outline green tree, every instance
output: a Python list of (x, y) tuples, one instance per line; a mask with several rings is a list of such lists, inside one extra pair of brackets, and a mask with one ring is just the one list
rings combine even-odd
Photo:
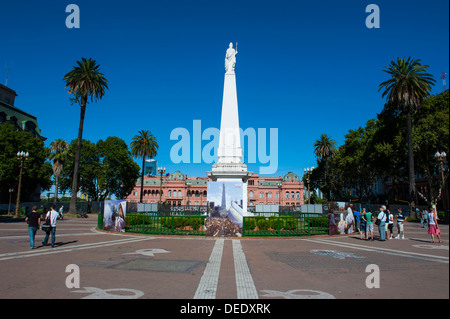
[(329, 159), (335, 154), (336, 150), (336, 141), (331, 138), (326, 134), (322, 134), (319, 139), (314, 142), (313, 146), (315, 155), (317, 159), (318, 165), (320, 161), (324, 161), (325, 171), (325, 192), (327, 195), (327, 199), (330, 200), (331, 198), (331, 194), (329, 182)]
[(109, 194), (113, 194), (117, 197), (122, 199), (127, 197), (133, 190), (139, 177), (139, 165), (135, 163), (125, 141), (117, 137), (108, 137), (105, 141), (101, 140), (97, 142), (97, 147), (102, 165), (102, 171), (99, 180), (100, 190), (103, 190)]
[(377, 124), (376, 120), (372, 119), (367, 122), (365, 127), (360, 127), (355, 130), (349, 130), (349, 133), (345, 135), (345, 142), (339, 149), (339, 153), (336, 159), (337, 164), (341, 171), (340, 179), (345, 182), (346, 187), (351, 188), (356, 195), (348, 194), (352, 197), (346, 200), (357, 199), (360, 201), (367, 201), (373, 198), (372, 188), (376, 180), (376, 177), (374, 171), (370, 165), (370, 155), (371, 151), (369, 147), (373, 137), (377, 129)]
[(415, 181), (413, 143), (413, 139), (412, 116), (415, 110), (419, 108), (424, 98), (428, 96), (431, 88), (435, 81), (432, 75), (426, 72), (428, 65), (421, 65), (419, 60), (409, 58), (402, 58), (404, 59), (397, 58), (397, 61), (391, 61), (390, 65), (386, 67), (383, 71), (390, 75), (389, 79), (380, 84), (379, 91), (385, 89), (381, 97), (386, 97), (387, 101), (406, 114), (408, 141), (408, 163), (409, 187), (411, 208), (414, 212), (415, 204)]
[[(82, 193), (88, 195), (90, 200), (95, 201), (103, 201), (110, 196), (114, 195), (119, 198), (125, 198), (130, 194), (134, 187), (139, 176), (139, 167), (133, 160), (127, 145), (123, 140), (117, 137), (108, 137), (105, 141), (100, 140), (95, 144), (89, 141), (82, 140), (82, 147), (80, 157), (80, 169), (79, 174), (80, 178), (79, 187)], [(71, 177), (73, 173), (73, 165), (68, 165), (74, 162), (72, 155), (67, 162), (68, 169), (64, 172), (61, 184), (61, 188), (68, 190), (71, 186)], [(75, 140), (70, 144), (69, 153), (75, 155), (77, 141)]]
[[(91, 181), (95, 180), (100, 171), (100, 158), (96, 148), (96, 144), (84, 139), (82, 141), (79, 162), (79, 173), (78, 171), (79, 180), (77, 187), (83, 194), (87, 194), (94, 201), (96, 197), (96, 188), (92, 185)], [(74, 170), (75, 155), (77, 150), (78, 140), (76, 139), (71, 141), (68, 152), (68, 156), (64, 170), (61, 175), (60, 188), (62, 192), (71, 191), (73, 185), (72, 181)], [(72, 201), (73, 194), (71, 198)]]
[(43, 190), (48, 190), (52, 184), (51, 179), (52, 171), (51, 164), (45, 161), (49, 151), (44, 145), (43, 141), (33, 136), (30, 132), (18, 131), (8, 122), (0, 124), (0, 201), (5, 202), (9, 202), (9, 189), (14, 189), (13, 196), (17, 196), (17, 190), (19, 175), (19, 162), (16, 155), (18, 151), (24, 151), (29, 153), (29, 157), (24, 163), (24, 167), (22, 175), (21, 196), (21, 201), (29, 201), (30, 197), (36, 190), (39, 186)]
[[(428, 192), (417, 192), (430, 206), (436, 206), (438, 201), (442, 194), (445, 183), (442, 182), (442, 177), (439, 163), (435, 157), (435, 153), (444, 151), (449, 154), (449, 94), (448, 90), (446, 92), (427, 98), (423, 103), (421, 107), (415, 114), (413, 119), (414, 123), (414, 137), (413, 142), (416, 147), (416, 156), (417, 172), (425, 176), (428, 186), (427, 188)], [(447, 180), (449, 174), (448, 170), (444, 170), (444, 180)]]
[(149, 130), (140, 130), (139, 135), (135, 135), (132, 140), (131, 145), (131, 151), (132, 155), (138, 158), (142, 158), (141, 186), (140, 197), (140, 201), (142, 204), (143, 196), (143, 188), (145, 161), (146, 158), (149, 157), (151, 158), (157, 155), (157, 150), (159, 146), (158, 145), (156, 139)]
[(388, 189), (388, 183), (391, 183), (390, 191), (387, 194), (387, 199), (391, 202), (398, 198), (404, 183), (408, 183), (408, 156), (407, 137), (406, 118), (403, 113), (387, 104), (383, 110), (378, 116), (376, 129), (368, 146), (370, 166), (375, 174), (382, 182), (385, 189)]
[(51, 153), (49, 155), (50, 160), (52, 160), (52, 165), (53, 173), (55, 177), (55, 189), (54, 204), (56, 204), (58, 200), (59, 178), (64, 167), (68, 154), (69, 143), (68, 143), (62, 139), (57, 139), (50, 144), (50, 149)]
[(69, 89), (68, 93), (74, 95), (75, 99), (80, 105), (80, 118), (76, 151), (74, 165), (72, 183), (72, 194), (69, 212), (76, 212), (76, 196), (78, 189), (78, 182), (80, 159), (80, 155), (82, 144), (82, 138), (84, 121), (86, 108), (89, 98), (91, 101), (96, 101), (102, 98), (105, 93), (105, 89), (108, 89), (107, 80), (99, 70), (99, 66), (95, 60), (82, 58), (82, 61), (77, 61), (77, 66), (74, 66), (71, 71), (66, 74), (63, 79)]

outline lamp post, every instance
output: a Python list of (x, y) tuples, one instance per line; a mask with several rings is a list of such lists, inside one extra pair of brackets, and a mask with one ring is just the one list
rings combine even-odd
[(190, 206), (190, 188), (192, 184), (191, 182), (187, 181), (186, 183), (187, 187), (187, 191), (186, 195), (187, 199), (187, 206)]
[(281, 208), (281, 196), (282, 186), (282, 182), (280, 182), (277, 184), (279, 191), (279, 205)]
[(441, 170), (442, 186), (441, 197), (442, 195), (442, 201), (443, 207), (445, 211), (445, 220), (447, 223), (448, 219), (448, 213), (446, 208), (444, 196), (445, 184), (444, 164), (445, 159), (447, 154), (445, 152), (441, 152), (437, 151), (434, 156), (439, 161)]
[(29, 157), (29, 153), (27, 151), (26, 153), (23, 151), (19, 151), (17, 154), (17, 159), (19, 162), (20, 168), (19, 179), (17, 195), (16, 203), (15, 212), (14, 218), (19, 218), (19, 208), (20, 196), (21, 184), (22, 172), (24, 164), (24, 161)]
[(310, 176), (314, 168), (314, 167), (309, 168), (309, 167), (304, 169), (304, 174), (306, 174), (307, 179), (308, 195), (308, 204), (310, 204)]
[(14, 190), (15, 189), (11, 188), (9, 190), (9, 200), (8, 211), (8, 215), (10, 215), (10, 210), (11, 200), (12, 194)]
[(161, 205), (162, 201), (162, 188), (163, 174), (164, 174), (166, 170), (165, 167), (160, 167), (158, 168), (158, 172), (160, 175), (160, 197), (159, 202)]

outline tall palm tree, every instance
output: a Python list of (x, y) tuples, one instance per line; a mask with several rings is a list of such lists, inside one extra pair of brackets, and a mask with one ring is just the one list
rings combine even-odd
[(101, 99), (105, 93), (105, 89), (108, 89), (107, 83), (108, 81), (99, 70), (99, 66), (95, 60), (82, 58), (82, 61), (77, 61), (77, 65), (73, 67), (71, 71), (65, 75), (63, 79), (69, 89), (67, 93), (75, 95), (75, 99), (79, 104), (81, 109), (76, 152), (74, 164), (72, 187), (72, 192), (69, 212), (76, 212), (76, 197), (78, 189), (78, 183), (79, 167), (81, 148), (82, 137), (86, 106), (90, 97), (91, 102)]
[(390, 65), (385, 67), (383, 71), (390, 75), (390, 78), (379, 85), (379, 90), (385, 89), (381, 97), (386, 97), (388, 103), (402, 112), (406, 114), (408, 142), (408, 164), (409, 186), (411, 213), (414, 214), (415, 210), (415, 184), (414, 159), (412, 137), (412, 115), (420, 106), (423, 100), (428, 96), (435, 81), (432, 75), (426, 72), (428, 65), (421, 65), (420, 60), (416, 60), (409, 57), (404, 59), (397, 58), (397, 61), (391, 61)]
[(143, 197), (144, 174), (145, 160), (148, 157), (152, 158), (157, 155), (157, 150), (159, 146), (158, 145), (156, 139), (149, 130), (140, 130), (139, 135), (135, 135), (133, 138), (130, 146), (132, 155), (138, 158), (142, 158), (141, 186), (140, 197), (140, 203), (142, 203)]
[(57, 139), (50, 144), (50, 148), (51, 152), (49, 157), (53, 162), (52, 166), (55, 179), (55, 188), (54, 203), (56, 209), (56, 205), (58, 198), (58, 190), (59, 178), (63, 169), (66, 160), (68, 156), (69, 147), (69, 143), (66, 142), (62, 139)]
[(315, 154), (318, 161), (325, 160), (325, 176), (327, 191), (327, 199), (330, 200), (331, 190), (328, 179), (329, 167), (329, 158), (335, 154), (336, 150), (336, 141), (328, 136), (327, 134), (322, 134), (319, 139), (315, 141), (313, 145)]

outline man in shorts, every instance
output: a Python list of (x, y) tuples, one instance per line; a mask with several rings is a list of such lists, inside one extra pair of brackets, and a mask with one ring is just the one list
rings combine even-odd
[(364, 217), (366, 220), (366, 240), (370, 239), (369, 238), (369, 232), (371, 235), (371, 239), (373, 242), (373, 215), (370, 209), (368, 209), (366, 213), (363, 215), (365, 215)]
[(403, 212), (402, 213), (402, 208), (398, 208), (397, 223), (398, 235), (394, 238), (396, 239), (400, 239), (400, 235), (401, 235), (401, 239), (404, 239), (404, 222), (405, 222), (407, 218)]

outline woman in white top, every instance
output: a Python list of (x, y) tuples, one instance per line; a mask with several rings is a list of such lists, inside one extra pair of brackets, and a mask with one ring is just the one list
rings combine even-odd
[(428, 222), (429, 220), (428, 226), (429, 226), (428, 230), (428, 234), (430, 234), (432, 239), (432, 242), (435, 243), (434, 235), (437, 235), (439, 240), (439, 243), (443, 243), (440, 236), (440, 231), (437, 220), (436, 214), (436, 210), (434, 208), (430, 208), (430, 213), (428, 213)]
[(345, 234), (346, 222), (345, 224), (344, 215), (343, 213), (340, 213), (340, 220), (338, 224), (338, 229), (340, 234)]
[[(386, 226), (386, 239), (394, 239), (393, 232), (394, 216), (390, 210), (388, 209), (385, 211), (387, 212), (388, 220), (386, 220), (387, 225)], [(389, 232), (391, 234), (388, 234), (388, 230)]]

